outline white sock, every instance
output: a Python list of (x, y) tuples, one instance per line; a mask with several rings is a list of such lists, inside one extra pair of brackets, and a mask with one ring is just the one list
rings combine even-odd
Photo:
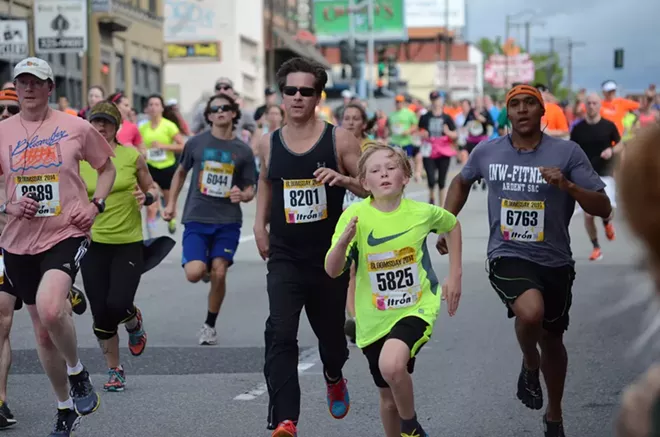
[(84, 369), (82, 364), (80, 360), (78, 360), (77, 364), (73, 367), (69, 367), (67, 364), (67, 374), (70, 375), (75, 375), (80, 373)]
[(62, 402), (58, 401), (58, 409), (69, 409), (73, 410), (74, 408), (74, 404), (72, 398), (68, 398), (66, 401)]
[(125, 323), (125, 325), (126, 329), (131, 330), (133, 330), (138, 327), (138, 320), (137, 316), (135, 316)]

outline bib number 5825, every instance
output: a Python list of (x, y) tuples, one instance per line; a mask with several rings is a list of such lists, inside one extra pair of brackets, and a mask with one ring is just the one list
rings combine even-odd
[(411, 267), (406, 267), (406, 268), (397, 270), (377, 273), (376, 276), (378, 290), (382, 292), (391, 291), (408, 288), (413, 286), (415, 282)]
[(506, 226), (531, 226), (533, 227), (538, 225), (538, 211), (525, 211), (507, 210), (506, 213)]

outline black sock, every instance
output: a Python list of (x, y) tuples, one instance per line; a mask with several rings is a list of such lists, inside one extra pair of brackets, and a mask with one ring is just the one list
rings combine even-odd
[(216, 324), (217, 316), (218, 318), (218, 313), (213, 313), (209, 311), (208, 313), (207, 311), (207, 317), (205, 323), (205, 324), (212, 328), (214, 328)]
[(401, 419), (401, 432), (405, 434), (412, 435), (414, 433), (422, 435), (422, 429), (420, 424), (418, 423), (416, 413), (413, 418), (408, 420)]
[(610, 220), (608, 219), (603, 219), (603, 223), (605, 227), (606, 226), (610, 223)]
[(594, 248), (595, 249), (599, 249), (600, 247), (598, 241), (598, 239), (595, 239), (591, 240), (591, 241)]
[(335, 378), (330, 378), (327, 373), (328, 372), (324, 371), (324, 377), (327, 383), (330, 384), (334, 384), (338, 382), (342, 379), (343, 375), (342, 376), (341, 371), (339, 376)]

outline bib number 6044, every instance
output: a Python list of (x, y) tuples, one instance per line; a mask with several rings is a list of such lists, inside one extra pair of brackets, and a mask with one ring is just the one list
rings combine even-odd
[(527, 211), (507, 210), (506, 213), (506, 225), (509, 226), (538, 226), (538, 211)]

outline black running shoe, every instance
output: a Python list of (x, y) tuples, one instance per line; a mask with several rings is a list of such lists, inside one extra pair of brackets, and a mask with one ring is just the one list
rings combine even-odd
[(82, 290), (81, 290), (74, 284), (69, 292), (69, 299), (73, 310), (75, 314), (80, 315), (84, 314), (87, 308), (87, 303), (86, 298)]
[(555, 422), (549, 422), (544, 414), (543, 420), (544, 426), (545, 437), (565, 437), (563, 426), (563, 421)]
[(533, 410), (538, 410), (542, 408), (543, 404), (543, 398), (542, 389), (539, 378), (540, 373), (539, 369), (533, 370), (526, 369), (523, 363), (518, 382), (517, 395), (518, 399), (521, 400), (524, 405)]
[(57, 413), (55, 426), (53, 430), (49, 435), (49, 437), (71, 437), (73, 432), (78, 426), (81, 418), (74, 410), (66, 408), (67, 409), (58, 409)]
[(345, 322), (344, 329), (345, 334), (354, 345), (356, 342), (356, 327), (355, 320), (351, 318), (347, 318)]
[(96, 411), (100, 405), (100, 397), (95, 391), (88, 373), (84, 368), (81, 372), (75, 375), (69, 375), (69, 382), (71, 387), (70, 394), (74, 402), (76, 412), (82, 416), (90, 414)]
[(16, 424), (17, 422), (14, 417), (7, 405), (6, 402), (0, 401), (0, 429), (7, 428)]

